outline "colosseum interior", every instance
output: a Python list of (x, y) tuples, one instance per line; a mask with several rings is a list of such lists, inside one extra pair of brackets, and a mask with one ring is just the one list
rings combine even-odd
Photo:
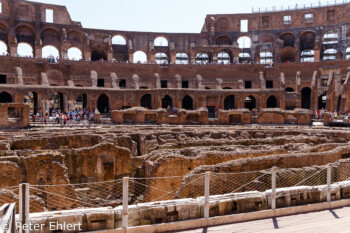
[[(0, 0), (0, 50), (0, 97), (0, 178), (0, 204), (16, 203), (17, 219), (23, 223), (24, 207), (28, 208), (31, 222), (44, 225), (50, 221), (80, 223), (84, 232), (113, 229), (128, 232), (125, 227), (131, 227), (174, 222), (203, 218), (207, 207), (211, 217), (246, 213), (350, 199), (350, 132), (346, 129), (350, 124), (350, 3), (345, 3), (281, 11), (241, 14), (207, 15), (200, 33), (166, 33), (105, 30), (84, 28), (81, 23), (72, 20), (66, 7), (21, 0)], [(92, 124), (55, 124), (55, 113), (75, 112), (83, 109), (92, 113), (94, 117)], [(203, 205), (206, 188), (210, 182), (209, 205)], [(45, 225), (45, 229), (30, 232), (79, 232), (67, 230), (51, 230)], [(45, 116), (45, 123), (32, 121), (32, 116)], [(138, 230), (129, 232), (169, 232), (169, 228), (161, 230), (147, 231)], [(47, 58), (47, 48), (55, 52), (55, 56)], [(128, 193), (125, 198), (125, 179)], [(276, 186), (272, 185), (274, 173)], [(125, 212), (125, 202), (130, 208)]]

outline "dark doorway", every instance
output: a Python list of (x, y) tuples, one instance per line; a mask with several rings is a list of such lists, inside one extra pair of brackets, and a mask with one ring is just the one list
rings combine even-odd
[(105, 52), (102, 48), (96, 48), (98, 49), (94, 49), (91, 54), (91, 61), (98, 61), (102, 59), (105, 60), (107, 60), (107, 56)]
[(141, 99), (141, 107), (143, 107), (149, 109), (153, 109), (152, 104), (152, 96), (151, 94), (148, 94), (144, 95)]
[(182, 81), (182, 88), (189, 88), (189, 81)]
[(293, 88), (287, 87), (286, 90), (286, 92), (295, 92)]
[(208, 112), (208, 118), (216, 118), (217, 116), (216, 111), (216, 107), (214, 106), (207, 106)]
[(252, 110), (252, 109), (256, 108), (256, 101), (254, 97), (252, 96), (248, 96), (245, 100), (245, 108), (248, 109)]
[(30, 107), (30, 113), (36, 114), (38, 111), (38, 96), (36, 92), (30, 92), (26, 94), (24, 98), (24, 103), (29, 105)]
[(87, 94), (82, 94), (78, 96), (76, 100), (75, 108), (78, 109), (86, 109), (87, 107)]
[(97, 86), (100, 87), (104, 87), (105, 86), (104, 79), (98, 79), (98, 83)]
[(234, 95), (230, 95), (226, 97), (224, 101), (224, 109), (226, 110), (230, 110), (235, 109), (235, 97)]
[(270, 96), (267, 100), (267, 108), (276, 108), (277, 106), (277, 100), (275, 96)]
[(321, 95), (318, 99), (318, 109), (326, 109), (326, 106), (327, 96), (325, 94)]
[(337, 110), (339, 113), (341, 106), (341, 100), (342, 96), (340, 95), (338, 98)]
[(11, 103), (12, 101), (12, 97), (9, 93), (5, 92), (1, 92), (3, 93), (0, 93), (0, 103)]
[(7, 82), (6, 75), (0, 75), (0, 84), (6, 84)]
[(301, 92), (301, 107), (304, 109), (310, 109), (311, 105), (311, 89), (308, 87), (304, 88), (303, 88)]
[(102, 94), (98, 99), (97, 104), (98, 111), (102, 114), (109, 113), (110, 108), (109, 107), (109, 99), (107, 95), (106, 94)]
[(169, 105), (172, 110), (172, 100), (170, 96), (167, 95), (163, 97), (162, 102), (162, 108), (167, 109)]
[(193, 110), (193, 101), (191, 97), (187, 95), (183, 98), (182, 104), (182, 108), (186, 110)]

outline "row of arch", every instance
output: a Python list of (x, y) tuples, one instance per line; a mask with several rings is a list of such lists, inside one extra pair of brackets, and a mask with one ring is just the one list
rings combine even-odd
[[(34, 50), (32, 46), (28, 43), (24, 42), (20, 42), (22, 43), (18, 43), (17, 52), (17, 56), (22, 57), (34, 57)], [(42, 58), (48, 58), (52, 56), (52, 57), (59, 58), (61, 57), (60, 54), (59, 50), (54, 46), (50, 45), (47, 45), (42, 48)], [(67, 53), (68, 59), (73, 60), (81, 60), (83, 59), (83, 55), (81, 50), (80, 49), (75, 47), (72, 47), (68, 49)], [(3, 55), (7, 55), (8, 53), (8, 48), (5, 42), (0, 40), (0, 54)]]

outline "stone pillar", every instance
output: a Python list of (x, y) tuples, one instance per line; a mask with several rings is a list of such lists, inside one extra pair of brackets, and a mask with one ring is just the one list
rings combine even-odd
[(49, 83), (48, 78), (46, 73), (42, 72), (41, 75), (41, 85), (44, 86), (49, 86)]
[(215, 80), (217, 81), (216, 88), (218, 90), (222, 90), (222, 86), (223, 80), (218, 78)]
[(314, 71), (312, 80), (311, 85), (310, 108), (312, 111), (316, 111), (318, 106), (317, 107), (318, 101), (318, 86), (317, 71)]
[(139, 76), (136, 74), (135, 73), (132, 77), (132, 82), (133, 80), (132, 87), (134, 89), (139, 89)]
[(203, 79), (201, 75), (197, 75), (197, 88), (203, 90), (201, 89), (205, 89), (206, 88), (202, 85), (202, 81)]
[(9, 46), (9, 51), (10, 55), (15, 57), (16, 55), (17, 57), (17, 50), (18, 44), (16, 43), (11, 43)]
[(16, 81), (18, 85), (23, 85), (23, 72), (21, 68), (19, 67), (15, 67), (15, 71)]
[(327, 89), (326, 94), (327, 92), (327, 98), (326, 109), (332, 112), (335, 110), (335, 81), (334, 72), (330, 70), (329, 77), (327, 85)]
[(181, 89), (182, 87), (182, 79), (181, 75), (177, 75), (179, 74), (175, 75), (175, 77), (177, 84), (177, 89)]
[(296, 91), (299, 95), (301, 91), (301, 73), (299, 70), (296, 75)]
[(158, 73), (156, 73), (154, 74), (155, 80), (155, 85), (156, 89), (160, 89), (161, 87), (161, 82), (160, 77)]
[(241, 79), (239, 79), (238, 82), (238, 89), (244, 89), (245, 88), (244, 85), (244, 81)]
[(267, 89), (266, 88), (266, 81), (264, 77), (264, 73), (261, 71), (260, 70), (259, 74), (260, 88), (263, 90)]
[(285, 77), (284, 73), (280, 73), (280, 88), (284, 90), (285, 90), (286, 86), (285, 88)]
[(118, 78), (116, 74), (117, 73), (111, 73), (110, 77), (111, 75), (112, 87), (112, 88), (116, 89), (120, 89), (118, 82)]
[(170, 44), (170, 63), (172, 64), (176, 64), (176, 53), (175, 44), (176, 43), (172, 42)]
[(98, 77), (98, 76), (97, 72), (92, 70), (90, 73), (91, 73), (91, 77), (92, 87), (97, 87)]

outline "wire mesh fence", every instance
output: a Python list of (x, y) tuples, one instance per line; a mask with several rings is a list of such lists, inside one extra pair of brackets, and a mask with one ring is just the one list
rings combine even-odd
[(80, 208), (85, 208), (108, 207), (106, 206), (115, 207), (122, 204), (122, 180), (113, 180), (115, 181), (98, 182), (79, 184), (46, 185), (30, 185), (30, 205), (33, 212), (38, 212), (60, 210), (68, 210)]
[(8, 203), (16, 203), (16, 211), (18, 214), (19, 210), (19, 187), (17, 186), (13, 186), (15, 187), (1, 188), (0, 189), (0, 206), (1, 206)]

